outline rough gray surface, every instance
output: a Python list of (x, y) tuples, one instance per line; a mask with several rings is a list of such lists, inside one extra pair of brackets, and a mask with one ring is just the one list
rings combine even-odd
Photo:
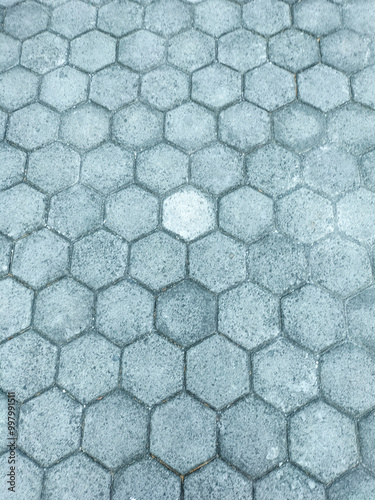
[(27, 500), (129, 500), (133, 498), (149, 500), (277, 500), (370, 500), (374, 495), (375, 323), (374, 267), (375, 263), (375, 0), (113, 0), (0, 0), (0, 453), (6, 452), (6, 392), (16, 391), (18, 440), (16, 494), (4, 492), (5, 454), (0, 459), (0, 497)]

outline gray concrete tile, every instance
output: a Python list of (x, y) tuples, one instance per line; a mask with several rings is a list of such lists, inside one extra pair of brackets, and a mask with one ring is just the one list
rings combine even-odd
[(159, 295), (157, 299), (156, 314), (156, 328), (171, 339), (180, 345), (184, 346), (188, 346), (205, 337), (213, 333), (216, 327), (216, 303), (213, 294), (203, 289), (195, 283), (190, 281), (185, 281)]
[(159, 403), (168, 397), (181, 391), (183, 387), (183, 374), (184, 370), (183, 351), (165, 339), (155, 334), (152, 334), (124, 348), (122, 363), (122, 387), (136, 397), (150, 406)]
[(219, 437), (220, 450), (222, 457), (253, 478), (259, 477), (286, 458), (286, 421), (280, 412), (253, 396), (249, 396), (225, 411), (220, 420), (219, 428), (220, 432)]
[(156, 408), (152, 415), (151, 422), (150, 452), (179, 473), (184, 474), (211, 459), (216, 453), (216, 417), (215, 412), (187, 395), (182, 395)]
[(358, 457), (354, 424), (349, 418), (332, 407), (321, 401), (317, 401), (304, 408), (291, 417), (290, 426), (290, 449), (291, 459), (309, 473), (313, 474), (316, 478), (325, 483), (330, 482), (357, 463)]

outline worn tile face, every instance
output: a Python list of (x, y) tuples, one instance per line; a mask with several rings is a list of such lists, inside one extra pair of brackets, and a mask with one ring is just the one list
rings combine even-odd
[[(236, 399), (249, 392), (250, 386), (249, 374), (247, 370), (248, 363), (247, 354), (243, 351), (227, 340), (220, 336), (213, 336), (188, 350), (187, 357), (187, 362), (186, 385), (187, 389), (204, 401), (208, 403), (216, 409), (218, 409), (232, 402)], [(207, 385), (207, 378), (209, 382)]]
[(216, 416), (214, 411), (187, 395), (182, 395), (158, 407), (152, 415), (151, 426), (150, 450), (152, 454), (183, 475), (211, 459), (216, 453)]
[(7, 392), (15, 391), (18, 440), (15, 496), (0, 482), (0, 497), (27, 500), (182, 500), (372, 500), (375, 495), (375, 358), (375, 0), (0, 0), (0, 476), (8, 473), (6, 416)]
[(60, 358), (58, 378), (57, 379), (60, 386), (66, 389), (82, 403), (86, 403), (108, 392), (112, 389), (118, 386), (118, 379), (120, 356), (120, 349), (101, 336), (96, 334), (88, 333), (62, 347)]
[(183, 386), (183, 371), (184, 367), (183, 358), (183, 351), (163, 338), (154, 334), (138, 341), (125, 348), (123, 355), (122, 368), (122, 384), (123, 388), (150, 406), (160, 402), (164, 399), (179, 392)]
[(113, 487), (113, 500), (120, 500), (127, 497), (144, 498), (151, 498), (153, 496), (167, 500), (179, 500), (180, 496), (181, 486), (179, 477), (163, 466), (155, 459), (144, 459), (129, 466), (116, 474)]
[(65, 342), (76, 336), (88, 328), (92, 323), (92, 311), (94, 303), (93, 293), (77, 282), (68, 278), (65, 278), (45, 288), (37, 294), (34, 319), (34, 326), (56, 343)]
[(341, 474), (346, 470), (356, 464), (358, 457), (354, 424), (349, 418), (332, 407), (321, 401), (317, 401), (302, 409), (291, 417), (290, 438), (290, 450), (292, 460), (321, 481), (326, 483), (331, 481)]
[(63, 457), (78, 449), (80, 441), (80, 433), (82, 406), (70, 398), (59, 389), (55, 387), (48, 391), (25, 403), (20, 410), (19, 431), (19, 436), (18, 443), (20, 447), (43, 467), (48, 467)]
[(117, 391), (107, 396), (88, 408), (85, 414), (85, 418), (82, 447), (87, 453), (110, 469), (116, 468), (144, 455), (146, 450), (147, 428), (149, 417), (148, 412), (140, 403), (121, 391)]
[(220, 431), (219, 440), (222, 457), (253, 478), (260, 476), (286, 458), (286, 420), (280, 412), (253, 396), (249, 396), (227, 410), (222, 415), (219, 426)]
[(45, 482), (45, 494), (52, 500), (59, 500), (61, 492), (73, 499), (81, 497), (82, 499), (88, 495), (94, 500), (98, 500), (109, 497), (110, 484), (111, 482), (110, 474), (92, 460), (85, 455), (81, 453), (71, 456), (66, 460), (57, 464), (49, 469), (46, 475)]

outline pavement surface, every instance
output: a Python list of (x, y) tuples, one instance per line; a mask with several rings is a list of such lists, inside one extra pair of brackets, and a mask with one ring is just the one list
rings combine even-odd
[[(0, 485), (0, 499), (37, 500), (371, 500), (375, 498), (375, 99), (375, 0), (278, 0), (128, 1), (0, 0)], [(15, 469), (11, 466), (12, 441), (17, 433)]]

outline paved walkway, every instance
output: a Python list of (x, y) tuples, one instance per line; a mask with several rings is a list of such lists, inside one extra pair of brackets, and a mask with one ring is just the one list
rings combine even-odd
[[(375, 286), (373, 280), (375, 250), (375, 0), (201, 0), (109, 1), (0, 0), (0, 487), (1, 500), (370, 500), (375, 498)], [(13, 426), (18, 434), (13, 468)]]

